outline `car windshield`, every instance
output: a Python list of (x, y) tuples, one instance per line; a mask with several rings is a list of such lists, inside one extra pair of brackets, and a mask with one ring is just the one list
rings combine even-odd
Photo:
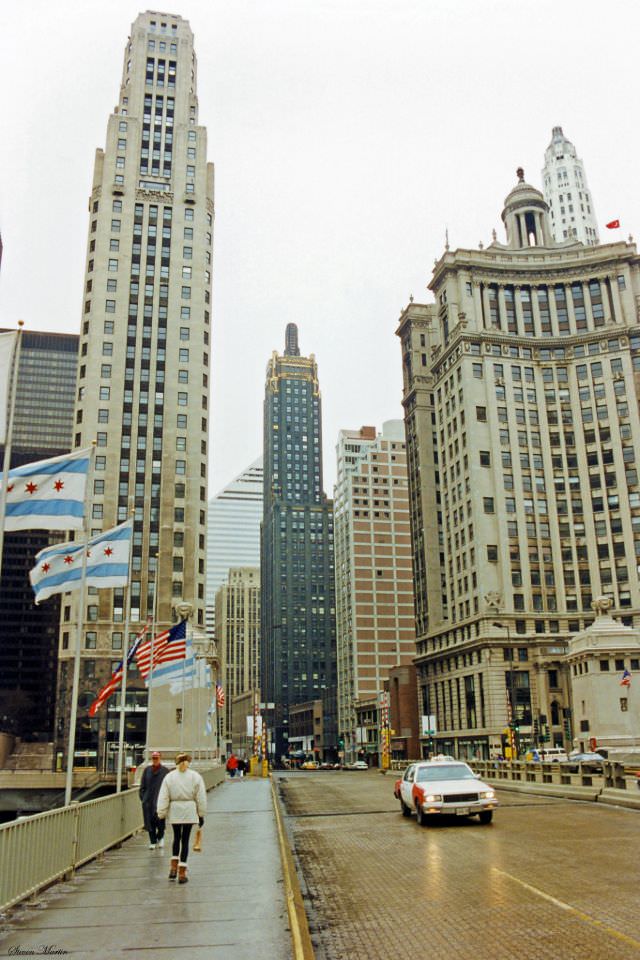
[(437, 766), (429, 767), (423, 767), (418, 769), (416, 777), (417, 782), (448, 780), (473, 779), (474, 775), (469, 767), (462, 764), (458, 765), (438, 764)]

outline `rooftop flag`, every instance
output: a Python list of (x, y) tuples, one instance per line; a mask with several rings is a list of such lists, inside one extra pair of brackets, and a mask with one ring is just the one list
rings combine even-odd
[[(123, 673), (123, 667), (124, 661), (121, 661), (112, 674), (111, 678), (99, 692), (96, 698), (89, 708), (89, 716), (94, 717), (96, 713), (101, 707), (111, 696), (120, 685)], [(146, 624), (143, 628), (137, 635), (134, 643), (128, 653), (127, 658), (127, 663), (130, 663), (143, 639), (150, 624)]]
[[(8, 471), (7, 495), (5, 513), (4, 529), (8, 531), (31, 529), (63, 530), (82, 529), (84, 517), (86, 484), (92, 456), (92, 448), (85, 448), (65, 455), (20, 466)], [(4, 476), (0, 474), (0, 488), (4, 482)]]
[(86, 585), (101, 588), (124, 586), (128, 583), (130, 545), (133, 529), (133, 520), (129, 519), (124, 523), (89, 540), (88, 544), (81, 542), (68, 543), (47, 548), (37, 553), (35, 566), (30, 572), (30, 579), (35, 595), (36, 605), (52, 595), (80, 589), (82, 576), (82, 554), (87, 546)]
[(615, 219), (606, 224), (606, 228), (609, 229), (615, 229), (620, 228), (620, 221), (619, 219)]
[(5, 333), (0, 333), (0, 444), (5, 444), (8, 425), (9, 397), (14, 349), (18, 335), (17, 330)]

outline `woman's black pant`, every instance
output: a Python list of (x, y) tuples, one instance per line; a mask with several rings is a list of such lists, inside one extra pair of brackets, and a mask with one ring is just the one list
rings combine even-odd
[(173, 830), (173, 840), (172, 855), (179, 858), (180, 863), (186, 864), (189, 850), (189, 840), (190, 834), (193, 824), (189, 823), (181, 823), (179, 824), (172, 824)]

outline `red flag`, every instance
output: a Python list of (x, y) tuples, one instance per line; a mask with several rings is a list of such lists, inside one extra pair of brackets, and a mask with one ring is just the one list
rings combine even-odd
[(606, 228), (611, 229), (612, 229), (620, 228), (620, 223), (619, 219), (616, 219), (606, 224)]
[(216, 682), (216, 701), (218, 707), (223, 707), (225, 703), (225, 695), (224, 690), (220, 683)]
[[(90, 717), (94, 717), (96, 713), (118, 688), (120, 685), (123, 673), (123, 661), (121, 661), (109, 680), (98, 693), (88, 712)], [(128, 653), (127, 660), (127, 665), (131, 662), (150, 625), (148, 622), (137, 635), (133, 645)]]

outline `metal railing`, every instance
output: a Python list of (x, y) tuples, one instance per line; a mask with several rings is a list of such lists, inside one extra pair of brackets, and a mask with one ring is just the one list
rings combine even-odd
[[(61, 878), (71, 876), (76, 869), (106, 850), (124, 841), (143, 827), (143, 819), (138, 787), (116, 794), (80, 803), (74, 802), (64, 807), (0, 825), (0, 911), (7, 909)], [(223, 767), (210, 767), (199, 771), (203, 777), (208, 791), (224, 780), (225, 772)]]
[[(506, 761), (488, 760), (468, 760), (469, 765), (482, 779), (499, 784), (506, 788), (519, 789), (524, 791), (548, 793), (558, 796), (569, 796), (625, 802), (625, 797), (629, 806), (640, 807), (640, 780), (636, 772), (620, 763), (609, 761), (604, 761), (599, 771), (591, 763)], [(403, 772), (410, 763), (420, 761), (391, 760), (391, 770)]]

